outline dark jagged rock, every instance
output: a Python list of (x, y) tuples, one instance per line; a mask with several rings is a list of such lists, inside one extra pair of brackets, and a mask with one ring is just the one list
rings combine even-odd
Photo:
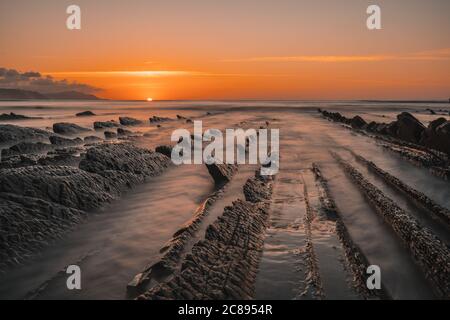
[(119, 124), (113, 120), (109, 120), (111, 121), (98, 121), (94, 122), (94, 129), (101, 129), (110, 128), (119, 127)]
[(397, 134), (399, 126), (397, 121), (394, 121), (388, 124), (387, 125), (385, 131), (387, 135), (389, 135), (393, 137), (397, 137)]
[(253, 203), (257, 203), (263, 201), (269, 200), (272, 193), (271, 185), (266, 182), (271, 179), (265, 178), (257, 174), (258, 175), (253, 178), (248, 179), (246, 183), (243, 188), (244, 195), (246, 200)]
[(237, 165), (231, 164), (206, 164), (208, 170), (210, 174), (214, 180), (216, 185), (220, 185), (229, 182), (236, 171), (237, 169)]
[(166, 117), (162, 117), (154, 116), (150, 118), (149, 119), (150, 123), (156, 123), (168, 121), (173, 120), (171, 119)]
[(54, 124), (53, 125), (53, 131), (56, 133), (64, 135), (72, 135), (84, 132), (90, 131), (90, 129), (82, 127), (72, 123), (56, 123)]
[(13, 125), (5, 124), (7, 125), (0, 125), (0, 143), (9, 143), (16, 142), (23, 140), (39, 140), (48, 139), (49, 135), (48, 131), (32, 128), (25, 127), (21, 127)]
[(134, 118), (128, 117), (120, 117), (119, 120), (121, 125), (128, 126), (134, 126), (142, 124), (142, 121)]
[(30, 117), (23, 115), (16, 114), (12, 112), (8, 114), (6, 113), (4, 113), (0, 115), (0, 121), (20, 120), (33, 119), (42, 119), (38, 117)]
[(367, 124), (366, 129), (367, 131), (372, 132), (376, 131), (376, 130), (378, 126), (378, 125), (375, 121), (371, 121), (371, 122)]
[(210, 207), (219, 199), (223, 196), (224, 189), (220, 188), (215, 191), (204, 200), (199, 206), (195, 212), (192, 219), (185, 224), (173, 234), (172, 239), (169, 240), (159, 252), (163, 255), (159, 261), (147, 267), (141, 272), (134, 277), (132, 281), (128, 283), (127, 288), (128, 297), (134, 297), (148, 289), (147, 286), (153, 279), (158, 279), (158, 282), (162, 282), (163, 278), (167, 279), (176, 272), (181, 266), (180, 264), (182, 260), (186, 255), (187, 247), (192, 239), (198, 231), (205, 217), (208, 216)]
[(113, 139), (117, 138), (117, 133), (109, 131), (105, 131), (104, 134), (106, 139)]
[(186, 120), (187, 118), (183, 116), (177, 114), (176, 116), (178, 120)]
[(104, 140), (97, 136), (88, 136), (84, 138), (84, 142), (87, 143), (94, 143), (101, 142)]
[[(225, 208), (223, 214), (212, 224), (206, 230), (204, 240), (200, 241), (193, 246), (190, 254), (186, 255), (180, 271), (165, 281), (152, 288), (137, 298), (145, 300), (176, 299), (182, 300), (203, 299), (227, 300), (232, 299), (252, 299), (254, 295), (254, 285), (264, 241), (265, 231), (268, 223), (269, 209), (269, 201), (263, 201), (254, 203), (237, 199), (232, 205)], [(272, 189), (270, 181), (265, 181), (264, 189)]]
[(170, 164), (170, 159), (159, 153), (133, 146), (132, 144), (105, 144), (88, 150), (86, 154), (86, 158), (81, 161), (80, 168), (89, 172), (96, 173), (103, 175), (107, 175), (111, 170), (133, 174), (142, 178), (149, 176), (154, 176), (158, 174)]
[[(124, 189), (144, 180), (145, 177), (157, 175), (170, 164), (170, 159), (158, 153), (123, 144), (117, 145), (108, 144), (91, 147), (88, 151), (85, 158), (80, 162), (80, 168), (65, 166), (45, 166), (35, 165), (24, 167), (1, 170), (0, 181), (0, 254), (0, 270), (9, 264), (22, 262), (25, 258), (36, 251), (50, 240), (60, 235), (72, 225), (79, 222), (90, 211), (100, 207), (119, 196)], [(50, 161), (50, 157), (36, 158), (39, 164), (42, 160)]]
[(95, 116), (96, 114), (91, 111), (85, 111), (83, 112), (77, 113), (76, 116), (79, 117)]
[(420, 142), (420, 144), (433, 149), (450, 154), (450, 138), (448, 127), (450, 123), (444, 118), (438, 118), (430, 123), (427, 129), (423, 133)]
[(430, 122), (428, 126), (428, 130), (429, 129), (433, 131), (434, 131), (441, 125), (447, 122), (447, 120), (445, 118), (441, 117), (437, 119)]
[(353, 128), (360, 129), (366, 125), (367, 125), (366, 121), (359, 116), (355, 116), (355, 117), (351, 119), (351, 123), (350, 123)]
[(31, 197), (57, 203), (68, 207), (86, 210), (97, 208), (103, 203), (114, 198), (113, 194), (118, 193), (104, 177), (86, 172), (77, 168), (70, 167), (48, 166), (32, 166), (14, 169), (4, 169), (0, 178), (0, 192), (11, 193), (18, 195)]
[(35, 143), (27, 142), (22, 142), (13, 146), (8, 149), (3, 149), (1, 153), (2, 159), (2, 160), (10, 157), (15, 156), (22, 154), (35, 153), (39, 153), (47, 151), (52, 147), (50, 144), (48, 144), (40, 142)]
[(415, 143), (419, 142), (423, 132), (426, 129), (422, 123), (409, 113), (404, 112), (397, 116), (398, 127), (396, 136), (401, 139), (407, 141)]
[(37, 251), (48, 241), (54, 239), (63, 233), (66, 229), (75, 224), (80, 222), (86, 214), (84, 211), (68, 207), (52, 202), (36, 198), (8, 193), (0, 193), (0, 215), (1, 219), (0, 230), (0, 271), (10, 265), (24, 262), (29, 254)]
[(132, 131), (121, 128), (118, 128), (117, 131), (117, 135), (119, 136), (123, 136), (132, 135), (133, 133)]
[(171, 146), (163, 145), (155, 148), (155, 151), (164, 155), (170, 158), (171, 158), (172, 151), (172, 147)]
[(50, 136), (50, 138), (49, 139), (52, 145), (63, 146), (71, 146), (78, 145), (83, 143), (83, 140), (80, 138), (70, 139), (57, 136)]
[(429, 108), (427, 108), (426, 111), (428, 111), (430, 114), (435, 115), (436, 115), (436, 112), (433, 110)]

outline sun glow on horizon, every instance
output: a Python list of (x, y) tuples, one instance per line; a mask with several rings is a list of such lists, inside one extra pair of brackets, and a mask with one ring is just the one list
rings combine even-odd
[(147, 98), (147, 102), (152, 102), (153, 100), (153, 98), (149, 98), (151, 97)]

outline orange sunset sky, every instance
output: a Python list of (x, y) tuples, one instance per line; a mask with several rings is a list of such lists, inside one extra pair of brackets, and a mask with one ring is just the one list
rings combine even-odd
[[(79, 82), (102, 89), (94, 93), (100, 97), (112, 99), (260, 99), (449, 99), (450, 93), (450, 0), (392, 0), (388, 1), (342, 0), (321, 0), (313, 1), (291, 0), (228, 0), (224, 1), (180, 0), (155, 1), (151, 0), (0, 0), (0, 67), (21, 71), (34, 71), (60, 79)], [(382, 10), (382, 31), (369, 31), (366, 27), (366, 10), (369, 4), (379, 4)], [(82, 15), (82, 30), (70, 31), (66, 28), (66, 7), (72, 4), (80, 5)]]

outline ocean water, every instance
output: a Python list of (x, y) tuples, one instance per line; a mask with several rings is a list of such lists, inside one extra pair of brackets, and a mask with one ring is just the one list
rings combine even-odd
[[(202, 120), (204, 128), (232, 128), (243, 122), (256, 127), (268, 120), (273, 128), (280, 128), (280, 170), (284, 181), (292, 181), (288, 188), (301, 188), (299, 174), (308, 170), (313, 162), (321, 165), (349, 230), (370, 261), (381, 266), (389, 291), (397, 298), (429, 298), (432, 291), (404, 246), (396, 240), (392, 231), (377, 215), (336, 164), (328, 151), (353, 150), (450, 209), (450, 190), (448, 182), (430, 175), (426, 169), (417, 167), (388, 152), (366, 137), (358, 136), (336, 124), (323, 120), (317, 112), (318, 108), (340, 112), (347, 115), (362, 115), (364, 119), (388, 122), (394, 120), (398, 112), (409, 111), (425, 123), (437, 117), (425, 110), (431, 108), (449, 119), (450, 104), (425, 102), (305, 101), (155, 101), (151, 102), (121, 101), (1, 101), (0, 113), (14, 113), (41, 118), (0, 122), (50, 130), (54, 122), (71, 122), (92, 129), (94, 121), (118, 120), (118, 116), (127, 116), (145, 120), (143, 125), (131, 128), (134, 132), (147, 133), (148, 138), (136, 143), (148, 148), (171, 143), (170, 136), (173, 129), (186, 128), (192, 130), (192, 124), (177, 121), (162, 123), (161, 129), (149, 123), (148, 118), (154, 116), (175, 118), (177, 114)], [(214, 189), (214, 185), (204, 165), (187, 165), (170, 168), (162, 175), (128, 192), (119, 200), (92, 214), (87, 221), (47, 247), (24, 265), (15, 267), (0, 276), (0, 298), (10, 299), (27, 297), (65, 299), (126, 299), (126, 284), (147, 265), (156, 262), (160, 256), (159, 250), (183, 224), (191, 218), (196, 208)], [(271, 249), (264, 253), (264, 268), (258, 278), (257, 297), (294, 299), (296, 295), (291, 289), (296, 285), (291, 281), (281, 281), (276, 275), (288, 275), (299, 271), (292, 269), (296, 258), (291, 252), (296, 245), (293, 237), (286, 237), (286, 230), (273, 228), (269, 234), (275, 242), (267, 241)], [(66, 274), (60, 271), (70, 264), (78, 264), (82, 269), (82, 291), (68, 291), (65, 286)], [(236, 184), (227, 191), (225, 199), (212, 209), (214, 213), (208, 224), (234, 199), (242, 196), (240, 183), (246, 179), (236, 178)], [(301, 209), (294, 206), (287, 210), (287, 216), (278, 218), (288, 224), (301, 218)], [(88, 110), (97, 114), (92, 117), (75, 117), (76, 113)], [(103, 131), (92, 131), (83, 135), (103, 135)], [(285, 201), (293, 200), (283, 198), (283, 193), (277, 196)], [(248, 174), (248, 167), (241, 174)]]

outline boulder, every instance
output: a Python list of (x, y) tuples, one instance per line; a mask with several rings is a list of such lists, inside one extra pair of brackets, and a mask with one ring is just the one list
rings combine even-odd
[(84, 138), (84, 142), (87, 143), (93, 143), (102, 142), (103, 140), (103, 139), (97, 136), (88, 136)]
[(448, 121), (445, 118), (441, 117), (439, 118), (434, 120), (429, 123), (427, 130), (435, 131), (438, 127)]
[(123, 136), (132, 135), (133, 133), (132, 131), (121, 128), (118, 128), (117, 131), (118, 136)]
[(428, 127), (424, 132), (421, 139), (420, 143), (426, 147), (440, 151), (450, 155), (450, 122), (443, 118), (439, 118), (431, 122)]
[(386, 125), (385, 131), (387, 135), (389, 135), (393, 137), (397, 137), (397, 133), (399, 126), (397, 121), (394, 121)]
[(352, 118), (350, 123), (352, 127), (352, 128), (359, 129), (363, 128), (367, 124), (365, 120), (359, 116), (356, 116)]
[(154, 117), (149, 118), (150, 123), (155, 123), (169, 121), (172, 119), (164, 117), (152, 116)]
[(109, 131), (105, 131), (104, 134), (106, 139), (113, 139), (117, 138), (117, 133)]
[(0, 125), (0, 143), (3, 144), (16, 143), (22, 140), (41, 140), (48, 139), (50, 132), (42, 130), (33, 128), (23, 127), (12, 125), (7, 124), (5, 125)]
[(376, 131), (377, 127), (378, 127), (378, 123), (374, 122), (376, 121), (371, 121), (371, 122), (367, 124), (366, 129), (367, 131), (372, 132)]
[(417, 119), (409, 113), (404, 112), (397, 116), (397, 121), (398, 125), (397, 134), (396, 136), (400, 139), (410, 142), (417, 143), (419, 142), (426, 127)]
[(76, 116), (79, 117), (95, 116), (96, 114), (91, 111), (85, 111), (83, 112), (77, 113)]
[(111, 121), (100, 121), (94, 122), (94, 129), (99, 129), (110, 128), (119, 127), (119, 124), (113, 120), (109, 120)]
[(68, 123), (62, 122), (64, 123), (57, 123), (53, 124), (53, 131), (58, 134), (67, 135), (71, 135), (78, 134), (84, 132), (90, 131), (90, 129), (79, 126), (73, 123)]
[(119, 120), (120, 124), (126, 126), (133, 126), (142, 124), (142, 121), (139, 120), (134, 118), (128, 117), (120, 117)]

